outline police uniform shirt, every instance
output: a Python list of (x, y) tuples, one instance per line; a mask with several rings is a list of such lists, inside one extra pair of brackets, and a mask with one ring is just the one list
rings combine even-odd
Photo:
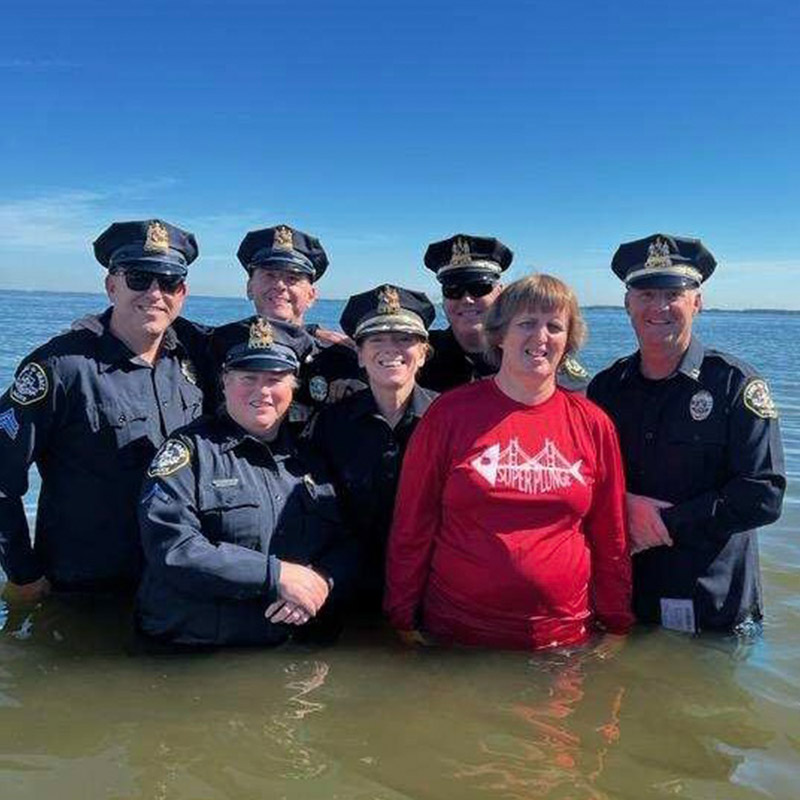
[(313, 445), (323, 456), (331, 472), (345, 519), (358, 539), (362, 562), (359, 585), (361, 601), (374, 601), (374, 610), (380, 610), (384, 578), (385, 547), (390, 528), (402, 461), (409, 439), (418, 422), (437, 394), (416, 385), (403, 416), (393, 429), (382, 415), (370, 390), (362, 391), (324, 409), (315, 419), (310, 433)]
[(328, 613), (353, 580), (355, 553), (352, 539), (341, 523), (334, 492), (317, 460), (302, 444), (297, 447), (284, 424), (277, 440), (268, 444), (246, 433), (221, 409), (215, 417), (205, 417), (171, 437), (153, 461), (144, 484), (139, 512), (146, 567), (138, 598), (138, 622), (144, 633), (167, 641), (190, 644), (275, 644), (286, 640), (291, 632), (304, 633), (295, 626), (268, 623), (263, 613), (276, 598), (280, 559), (313, 567), (332, 582), (333, 589), (322, 611)]
[[(418, 377), (419, 384), (436, 392), (442, 392), (478, 379), (496, 374), (497, 369), (488, 363), (480, 353), (468, 353), (464, 351), (453, 334), (452, 328), (429, 331), (429, 340), (434, 352), (422, 368)], [(557, 373), (557, 385), (569, 391), (585, 391), (589, 382), (589, 374), (581, 364), (573, 357), (567, 355)]]
[(625, 462), (627, 491), (673, 503), (660, 514), (675, 545), (648, 549), (634, 555), (634, 610), (641, 621), (659, 622), (661, 599), (693, 599), (695, 624), (700, 628), (728, 629), (749, 618), (760, 620), (762, 606), (755, 527), (777, 520), (785, 487), (784, 461), (776, 412), (765, 385), (749, 365), (722, 352), (706, 348), (694, 337), (674, 377), (654, 382), (641, 376), (639, 353), (619, 361), (593, 378), (587, 395), (607, 411), (616, 423)]
[[(70, 332), (55, 338), (31, 354), (18, 369), (14, 383), (0, 400), (0, 556), (9, 580), (22, 585), (45, 575), (57, 589), (121, 589), (136, 582), (141, 564), (135, 509), (143, 475), (152, 457), (169, 433), (201, 414), (202, 396), (191, 356), (171, 328), (166, 331), (161, 356), (151, 365), (135, 355), (108, 330), (110, 310), (100, 317), (105, 330), (100, 337), (88, 331)], [(31, 544), (22, 498), (28, 488), (28, 470), (35, 461), (42, 479), (36, 523), (35, 546)]]
[(433, 349), (433, 355), (425, 363), (418, 376), (418, 384), (436, 392), (441, 392), (473, 381), (479, 378), (495, 374), (497, 370), (488, 364), (479, 353), (475, 354), (464, 351), (456, 339), (453, 330), (449, 327), (445, 329), (430, 330), (429, 335), (429, 342)]

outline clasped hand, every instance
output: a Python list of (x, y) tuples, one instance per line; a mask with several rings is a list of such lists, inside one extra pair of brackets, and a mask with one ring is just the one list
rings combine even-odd
[(265, 609), (265, 617), (271, 622), (301, 625), (306, 623), (317, 614), (326, 601), (330, 591), (328, 582), (310, 567), (281, 560), (281, 571), (278, 583), (278, 598)]

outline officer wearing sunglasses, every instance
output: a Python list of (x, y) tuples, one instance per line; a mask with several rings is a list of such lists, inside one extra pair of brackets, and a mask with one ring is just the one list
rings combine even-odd
[[(113, 223), (94, 243), (95, 258), (108, 270), (104, 285), (112, 306), (100, 316), (101, 335), (88, 330), (71, 331), (54, 338), (23, 359), (12, 385), (0, 399), (0, 562), (10, 581), (10, 597), (33, 603), (50, 590), (127, 592), (135, 588), (140, 574), (141, 560), (136, 511), (141, 483), (149, 462), (166, 437), (201, 414), (202, 400), (194, 358), (202, 343), (179, 339), (172, 325), (185, 301), (187, 269), (199, 252), (193, 235), (161, 220)], [(21, 500), (28, 487), (28, 470), (35, 461), (42, 479), (33, 545)]]
[[(442, 287), (443, 307), (450, 326), (444, 330), (430, 330), (430, 338), (433, 354), (422, 369), (418, 381), (421, 386), (439, 392), (494, 374), (497, 370), (483, 358), (485, 344), (483, 327), (485, 315), (502, 289), (501, 277), (513, 261), (513, 252), (496, 238), (460, 234), (428, 245), (424, 260), (425, 266), (434, 272)], [(557, 381), (562, 388), (575, 391), (584, 391), (590, 378), (585, 369), (572, 357), (567, 357), (558, 372)]]

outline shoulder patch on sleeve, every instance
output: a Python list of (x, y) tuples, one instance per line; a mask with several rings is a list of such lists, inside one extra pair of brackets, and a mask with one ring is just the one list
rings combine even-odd
[(28, 405), (36, 403), (44, 399), (49, 391), (50, 383), (46, 373), (42, 366), (35, 362), (30, 362), (23, 367), (17, 375), (10, 392), (11, 399), (20, 405)]
[(743, 400), (745, 407), (759, 417), (764, 419), (777, 418), (778, 414), (777, 408), (772, 398), (767, 384), (763, 379), (757, 378), (753, 378), (748, 381), (743, 391)]
[(147, 477), (165, 477), (176, 472), (189, 464), (191, 460), (191, 453), (188, 446), (178, 439), (169, 439), (162, 446), (154, 458), (147, 472)]

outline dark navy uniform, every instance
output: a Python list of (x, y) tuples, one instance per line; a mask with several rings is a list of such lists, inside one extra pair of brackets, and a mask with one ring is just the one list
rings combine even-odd
[[(778, 519), (786, 483), (777, 412), (766, 384), (748, 364), (727, 354), (704, 346), (692, 336), (673, 374), (657, 381), (643, 376), (640, 351), (615, 363), (592, 379), (587, 395), (604, 409), (616, 423), (625, 464), (627, 488), (631, 493), (673, 504), (659, 513), (673, 544), (651, 547), (633, 555), (633, 607), (638, 619), (684, 629), (729, 629), (763, 617), (756, 528)], [(673, 294), (677, 303), (685, 290), (696, 290), (716, 268), (716, 261), (699, 240), (658, 234), (619, 246), (611, 267), (632, 291)], [(669, 322), (667, 313), (655, 309), (649, 313)], [(668, 306), (673, 300), (652, 301)], [(662, 609), (673, 619), (664, 620)], [(691, 331), (691, 317), (684, 331)]]
[[(333, 477), (345, 519), (357, 536), (361, 558), (358, 587), (358, 606), (361, 610), (380, 611), (384, 587), (385, 553), (403, 456), (414, 428), (436, 395), (414, 384), (402, 415), (393, 428), (382, 414), (371, 388), (324, 408), (306, 433), (326, 461)], [(424, 293), (386, 285), (350, 297), (339, 319), (343, 330), (360, 345), (369, 337), (390, 334), (410, 335), (421, 341), (427, 340), (429, 327), (435, 316), (435, 309)]]
[(265, 619), (264, 610), (275, 599), (280, 559), (307, 565), (328, 577), (334, 586), (325, 607), (328, 611), (351, 581), (355, 555), (349, 535), (340, 520), (334, 492), (316, 458), (295, 444), (285, 425), (278, 439), (269, 444), (249, 435), (222, 411), (215, 417), (206, 417), (175, 435), (165, 444), (148, 472), (139, 509), (142, 538), (147, 563), (138, 599), (138, 620), (142, 632), (172, 642), (192, 644), (277, 644), (287, 640), (294, 629), (307, 634), (314, 626), (297, 629), (285, 624), (272, 624)]
[(777, 520), (785, 487), (784, 464), (777, 414), (771, 405), (748, 404), (747, 394), (763, 390), (763, 382), (749, 365), (719, 351), (706, 348), (694, 337), (675, 375), (668, 380), (650, 381), (640, 375), (638, 354), (622, 359), (596, 376), (589, 385), (588, 396), (610, 414), (617, 427), (626, 468), (627, 491), (670, 502), (674, 505), (660, 512), (674, 545), (652, 548), (634, 555), (634, 610), (640, 621), (659, 622), (661, 598), (692, 598), (698, 628), (729, 629), (747, 618), (758, 620), (762, 618), (762, 602), (755, 528)]
[(370, 390), (361, 391), (323, 409), (314, 422), (312, 443), (324, 457), (332, 475), (344, 517), (358, 539), (362, 566), (359, 572), (359, 596), (374, 610), (380, 610), (383, 592), (386, 542), (389, 534), (402, 461), (410, 436), (436, 394), (416, 386), (401, 419), (393, 429), (382, 415)]
[[(102, 335), (79, 330), (56, 337), (33, 353), (20, 364), (13, 386), (0, 399), (0, 561), (12, 583), (29, 585), (44, 575), (57, 590), (127, 590), (136, 584), (142, 564), (134, 509), (145, 470), (154, 453), (171, 431), (200, 416), (202, 399), (194, 358), (197, 342), (192, 330), (179, 337), (171, 326), (164, 333), (158, 358), (151, 364), (139, 357), (109, 331), (112, 310), (101, 315)], [(195, 236), (160, 220), (112, 223), (93, 244), (97, 260), (112, 273), (122, 273), (130, 291), (145, 291), (157, 280), (162, 292), (180, 291), (189, 264), (198, 256)], [(36, 523), (35, 546), (31, 542), (21, 499), (28, 487), (28, 469), (35, 462), (42, 478)]]
[[(354, 543), (341, 524), (333, 491), (313, 454), (297, 448), (288, 425), (277, 417), (271, 426), (248, 434), (221, 405), (215, 417), (206, 417), (169, 438), (150, 466), (140, 506), (140, 522), (147, 565), (138, 600), (138, 625), (143, 632), (169, 642), (189, 644), (276, 644), (288, 639), (293, 629), (303, 636), (327, 626), (341, 592), (351, 584), (356, 555)], [(255, 318), (244, 341), (234, 340), (221, 368), (248, 381), (257, 373), (297, 374), (310, 339), (300, 328)], [(282, 560), (311, 568), (327, 580), (332, 591), (325, 599), (320, 616), (300, 629), (266, 620), (265, 611), (278, 598)], [(263, 388), (254, 390), (254, 397), (264, 397)], [(252, 405), (249, 395), (244, 407)]]
[[(45, 574), (56, 589), (122, 589), (136, 584), (141, 564), (135, 509), (143, 475), (151, 459), (170, 432), (201, 415), (202, 398), (191, 354), (170, 328), (165, 334), (162, 355), (151, 365), (137, 357), (107, 329), (110, 311), (100, 317), (106, 331), (99, 337), (88, 331), (70, 332), (57, 337), (28, 356), (17, 371), (16, 382), (0, 399), (0, 416), (7, 422), (0, 434), (0, 549), (3, 567), (12, 583), (25, 584)], [(35, 547), (31, 543), (21, 500), (28, 487), (28, 469), (35, 462), (43, 479), (36, 521)]]
[[(425, 266), (435, 273), (441, 285), (444, 299), (461, 299), (467, 294), (474, 298), (484, 297), (493, 291), (513, 260), (513, 252), (496, 238), (459, 234), (447, 239), (429, 244), (424, 257)], [(441, 392), (496, 373), (497, 369), (486, 362), (481, 353), (471, 353), (464, 350), (458, 342), (452, 330), (449, 326), (446, 330), (430, 330), (430, 343), (434, 352), (421, 371), (417, 382), (433, 391)], [(557, 384), (568, 391), (585, 391), (589, 381), (589, 374), (575, 357), (567, 356), (557, 372)]]

